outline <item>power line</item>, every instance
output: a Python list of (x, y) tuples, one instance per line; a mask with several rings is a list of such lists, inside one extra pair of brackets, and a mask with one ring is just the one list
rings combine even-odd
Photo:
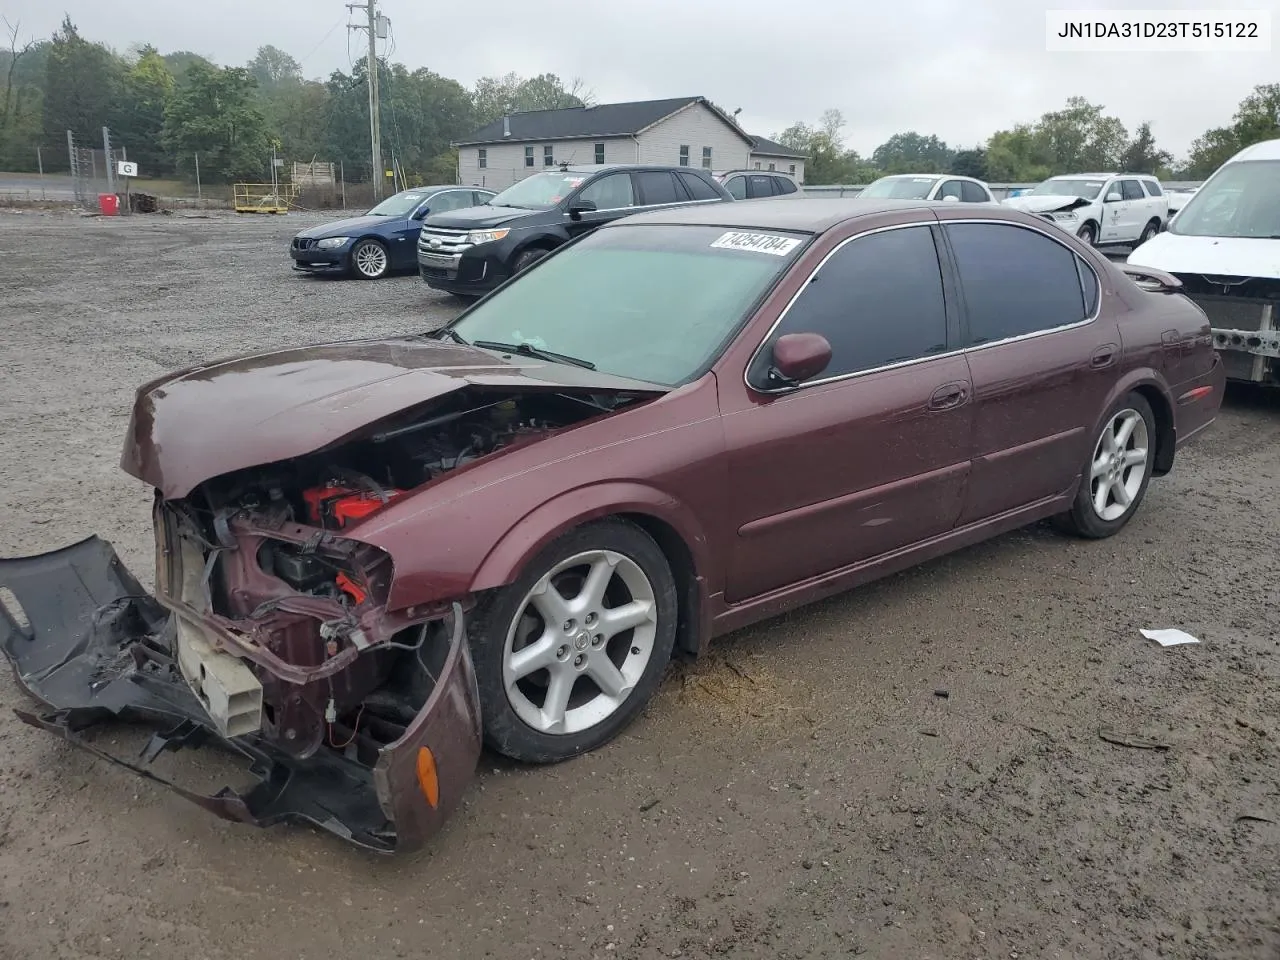
[(337, 27), (343, 24), (344, 17), (340, 17), (326, 33), (323, 37), (308, 54), (298, 61), (300, 67), (317, 52), (329, 38)]

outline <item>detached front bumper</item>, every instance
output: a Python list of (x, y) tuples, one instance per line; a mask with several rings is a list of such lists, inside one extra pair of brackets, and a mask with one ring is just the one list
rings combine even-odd
[[(391, 854), (420, 846), (437, 831), (460, 802), (475, 771), (482, 745), (479, 699), (459, 604), (444, 619), (449, 646), (434, 688), (401, 738), (381, 749), (373, 766), (357, 762), (352, 755), (325, 749), (304, 758), (288, 755), (256, 735), (221, 737), (202, 702), (184, 680), (175, 658), (175, 619), (158, 601), (146, 594), (106, 541), (92, 537), (71, 546), (38, 556), (0, 560), (0, 586), (11, 591), (21, 610), (8, 611), (0, 594), (0, 648), (11, 663), (20, 686), (46, 708), (39, 712), (14, 710), (22, 721), (62, 736), (83, 749), (166, 786), (222, 818), (264, 827), (285, 821), (308, 822), (369, 850)], [(161, 752), (204, 745), (221, 747), (244, 759), (259, 783), (243, 794), (226, 787), (210, 796), (194, 792), (160, 777), (146, 768)], [(159, 726), (135, 762), (113, 757), (82, 739), (82, 732), (113, 720)]]

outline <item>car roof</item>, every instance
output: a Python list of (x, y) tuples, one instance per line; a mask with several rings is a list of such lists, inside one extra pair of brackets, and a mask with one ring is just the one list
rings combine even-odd
[(410, 194), (427, 194), (455, 189), (470, 190), (489, 190), (487, 188), (455, 184), (438, 184), (436, 185), (427, 185), (419, 187), (408, 188), (398, 192), (395, 196)]
[(1245, 148), (1233, 156), (1230, 160), (1255, 160), (1280, 159), (1280, 138), (1256, 143)]
[(1047, 179), (1054, 180), (1081, 179), (1105, 179), (1118, 176), (1121, 174), (1104, 172), (1084, 172), (1079, 173), (1056, 175)]
[(542, 173), (553, 173), (562, 172), (591, 174), (606, 171), (639, 170), (673, 170), (678, 169), (685, 172), (710, 173), (697, 168), (667, 164), (614, 163), (616, 164), (570, 164), (559, 166), (555, 169), (538, 171)]
[[(705, 203), (634, 214), (599, 228), (608, 229), (618, 225), (644, 224), (653, 225), (697, 225), (741, 229), (767, 229), (817, 233), (822, 233), (849, 220), (878, 214), (923, 209), (955, 209), (953, 202), (933, 201), (845, 198), (817, 198), (788, 196), (718, 203)], [(1025, 217), (1017, 212), (995, 206), (983, 209), (982, 218), (994, 217), (1025, 224)]]

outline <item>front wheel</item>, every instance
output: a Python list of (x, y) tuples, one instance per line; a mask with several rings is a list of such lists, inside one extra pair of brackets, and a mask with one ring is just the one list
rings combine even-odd
[(1093, 223), (1086, 223), (1079, 228), (1077, 233), (1077, 237), (1089, 246), (1096, 246), (1097, 240), (1097, 230)]
[(1156, 220), (1152, 220), (1146, 226), (1138, 239), (1136, 246), (1140, 246), (1150, 240), (1160, 232), (1160, 223)]
[(517, 274), (532, 266), (547, 255), (550, 251), (539, 248), (533, 248), (523, 251), (515, 260), (512, 268), (513, 274)]
[(1091, 539), (1101, 539), (1117, 533), (1133, 516), (1144, 497), (1150, 480), (1154, 463), (1156, 430), (1154, 415), (1148, 401), (1138, 393), (1129, 393), (1108, 413), (1084, 472), (1084, 477), (1071, 510), (1057, 519), (1059, 526), (1071, 533)]
[(606, 520), (575, 529), (546, 547), (514, 582), (486, 597), (471, 620), (470, 637), (483, 714), (486, 740), (495, 751), (524, 762), (548, 763), (561, 761), (604, 745), (629, 724), (652, 696), (671, 657), (679, 605), (672, 570), (657, 543), (636, 525), (620, 520)]
[(356, 244), (350, 255), (352, 268), (356, 275), (364, 279), (379, 279), (387, 274), (389, 267), (389, 260), (386, 248), (379, 242), (375, 240), (363, 240)]

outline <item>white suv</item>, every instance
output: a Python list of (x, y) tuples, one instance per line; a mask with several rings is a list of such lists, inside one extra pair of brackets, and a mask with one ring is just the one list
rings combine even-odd
[(1140, 245), (1162, 231), (1169, 219), (1169, 199), (1154, 176), (1137, 174), (1094, 173), (1052, 177), (1028, 192), (1002, 201), (1007, 206), (1041, 215), (1093, 245)]

